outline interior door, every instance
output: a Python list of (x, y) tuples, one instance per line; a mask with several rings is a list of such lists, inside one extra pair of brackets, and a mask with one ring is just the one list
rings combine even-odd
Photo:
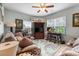
[(44, 23), (42, 22), (35, 22), (34, 25), (34, 35), (35, 39), (44, 39)]

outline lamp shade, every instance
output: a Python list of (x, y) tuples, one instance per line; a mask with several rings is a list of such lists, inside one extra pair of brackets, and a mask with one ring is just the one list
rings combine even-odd
[(16, 27), (16, 26), (15, 22), (9, 22), (5, 24), (9, 27)]

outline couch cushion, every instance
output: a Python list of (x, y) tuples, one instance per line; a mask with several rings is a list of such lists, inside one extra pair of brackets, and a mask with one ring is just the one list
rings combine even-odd
[(26, 37), (25, 37), (20, 41), (19, 45), (22, 49), (23, 48), (33, 44), (32, 40)]

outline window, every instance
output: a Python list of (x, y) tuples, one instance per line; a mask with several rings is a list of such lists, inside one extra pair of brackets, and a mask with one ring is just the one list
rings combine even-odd
[(47, 27), (50, 27), (54, 29), (54, 32), (59, 33), (65, 34), (66, 28), (65, 29), (66, 25), (66, 17), (64, 16), (65, 17), (61, 17), (54, 19), (47, 20)]
[(30, 21), (23, 21), (23, 30), (28, 33), (31, 34), (31, 27), (32, 29), (31, 25), (32, 27), (32, 22)]
[(27, 28), (31, 28), (31, 23), (32, 25), (31, 21), (23, 21), (23, 25)]

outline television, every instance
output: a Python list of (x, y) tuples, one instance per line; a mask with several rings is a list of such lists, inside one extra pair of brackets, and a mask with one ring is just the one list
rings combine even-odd
[(35, 30), (35, 32), (40, 32), (40, 28), (38, 27), (36, 27)]

